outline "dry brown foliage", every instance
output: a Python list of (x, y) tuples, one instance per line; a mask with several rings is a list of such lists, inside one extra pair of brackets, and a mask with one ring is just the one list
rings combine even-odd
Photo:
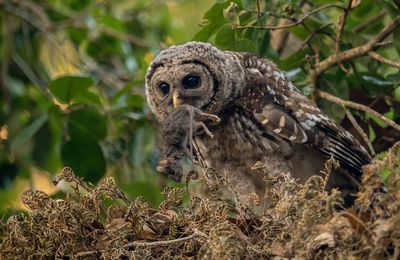
[[(203, 198), (191, 196), (187, 199), (187, 190), (167, 187), (164, 192), (168, 198), (156, 209), (152, 208), (141, 197), (132, 202), (117, 188), (112, 178), (107, 178), (94, 187), (77, 178), (69, 168), (65, 168), (55, 181), (67, 181), (74, 189), (74, 193), (63, 199), (55, 199), (40, 191), (26, 190), (22, 199), (29, 210), (28, 214), (12, 216), (0, 226), (4, 239), (0, 246), (0, 259), (36, 259), (44, 258), (89, 259), (140, 259), (144, 258), (183, 259), (196, 257), (209, 259), (294, 258), (381, 259), (385, 258), (400, 259), (400, 194), (399, 189), (400, 173), (400, 142), (391, 149), (383, 160), (377, 160), (364, 168), (363, 185), (352, 208), (348, 209), (341, 208), (340, 192), (333, 190), (329, 192), (324, 191), (325, 180), (320, 177), (312, 177), (304, 186), (297, 183), (284, 174), (274, 178), (264, 178), (270, 185), (265, 194), (269, 201), (264, 206), (264, 212), (261, 216), (254, 213), (250, 208), (227, 201), (218, 193), (218, 187), (205, 184), (206, 194)], [(386, 188), (382, 187), (381, 179), (377, 173), (390, 172)], [(325, 166), (327, 174), (333, 166), (332, 161)], [(258, 200), (252, 193), (248, 197), (256, 204)]]

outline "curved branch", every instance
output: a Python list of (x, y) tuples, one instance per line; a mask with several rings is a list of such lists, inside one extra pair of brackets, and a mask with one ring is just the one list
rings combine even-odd
[(323, 91), (318, 91), (317, 93), (320, 97), (329, 101), (345, 107), (351, 108), (369, 113), (376, 117), (380, 119), (395, 129), (400, 132), (400, 125), (376, 111), (367, 106), (347, 100), (344, 100), (328, 93)]
[(400, 26), (400, 16), (397, 16), (396, 18), (373, 38), (365, 44), (337, 54), (332, 55), (327, 58), (319, 63), (316, 64), (316, 68), (313, 72), (312, 78), (316, 78), (323, 72), (338, 63), (348, 60), (356, 58), (367, 55), (367, 53), (373, 50), (378, 47), (378, 44), (388, 37), (392, 32)]
[(384, 57), (375, 52), (371, 51), (367, 53), (368, 55), (369, 56), (374, 59), (388, 65), (398, 69), (400, 69), (400, 63), (395, 62)]
[(375, 157), (376, 154), (371, 143), (368, 138), (368, 137), (356, 120), (352, 114), (348, 109), (345, 109), (345, 114), (346, 112), (347, 117), (359, 134), (363, 140), (365, 144), (368, 148), (372, 156)]
[(275, 30), (284, 29), (296, 26), (304, 22), (307, 18), (313, 14), (325, 9), (330, 8), (338, 8), (342, 9), (346, 8), (341, 5), (335, 4), (327, 4), (312, 10), (303, 15), (300, 19), (292, 23), (285, 24), (278, 26), (266, 26), (246, 25), (242, 26), (238, 25), (233, 25), (233, 28), (238, 29), (252, 28), (264, 30)]

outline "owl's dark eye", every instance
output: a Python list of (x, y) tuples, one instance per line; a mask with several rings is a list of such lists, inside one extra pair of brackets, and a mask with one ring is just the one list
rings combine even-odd
[(182, 84), (185, 89), (192, 89), (196, 88), (200, 86), (200, 81), (201, 83), (200, 77), (196, 75), (186, 75), (182, 80)]
[(159, 88), (164, 96), (168, 95), (168, 94), (170, 90), (170, 86), (169, 84), (165, 82), (161, 82), (159, 85)]

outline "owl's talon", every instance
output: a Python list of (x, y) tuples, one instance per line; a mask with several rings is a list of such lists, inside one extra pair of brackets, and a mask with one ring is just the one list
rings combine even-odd
[(207, 135), (211, 138), (214, 138), (214, 136), (211, 132), (203, 122), (197, 122), (200, 128), (201, 126), (202, 128)]

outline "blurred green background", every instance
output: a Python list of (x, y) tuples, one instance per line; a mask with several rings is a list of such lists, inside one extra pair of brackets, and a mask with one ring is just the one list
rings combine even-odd
[[(157, 130), (158, 124), (147, 107), (144, 94), (144, 78), (148, 65), (160, 49), (192, 40), (212, 42), (222, 49), (249, 51), (273, 59), (305, 94), (312, 96), (317, 88), (341, 97), (365, 104), (399, 122), (400, 114), (400, 75), (399, 70), (367, 57), (347, 61), (326, 71), (315, 81), (309, 77), (316, 54), (323, 59), (333, 54), (337, 20), (342, 11), (334, 5), (346, 6), (348, 1), (318, 0), (314, 1), (276, 0), (250, 1), (178, 0), (161, 1), (153, 0), (12, 0), (0, 0), (0, 172), (0, 216), (23, 209), (19, 197), (26, 188), (40, 189), (51, 194), (59, 192), (62, 186), (54, 187), (50, 180), (65, 166), (71, 166), (77, 175), (93, 183), (106, 176), (113, 176), (121, 188), (132, 198), (141, 195), (156, 206), (162, 199), (160, 192), (165, 185), (177, 185), (154, 171), (159, 155)], [(344, 27), (340, 50), (346, 50), (366, 42), (400, 13), (393, 1), (356, 0)], [(373, 116), (355, 111), (351, 111), (368, 135), (377, 152), (383, 152), (400, 138), (398, 133)], [(292, 20), (301, 18), (303, 14), (324, 5), (333, 5), (312, 14), (304, 23), (286, 30), (269, 31), (246, 26), (279, 24), (284, 19)], [(388, 38), (389, 44), (377, 52), (381, 55), (399, 63), (400, 43), (400, 29)], [(351, 126), (342, 107), (320, 100), (316, 100), (325, 111), (352, 131)], [(257, 1), (261, 12), (257, 13)]]

